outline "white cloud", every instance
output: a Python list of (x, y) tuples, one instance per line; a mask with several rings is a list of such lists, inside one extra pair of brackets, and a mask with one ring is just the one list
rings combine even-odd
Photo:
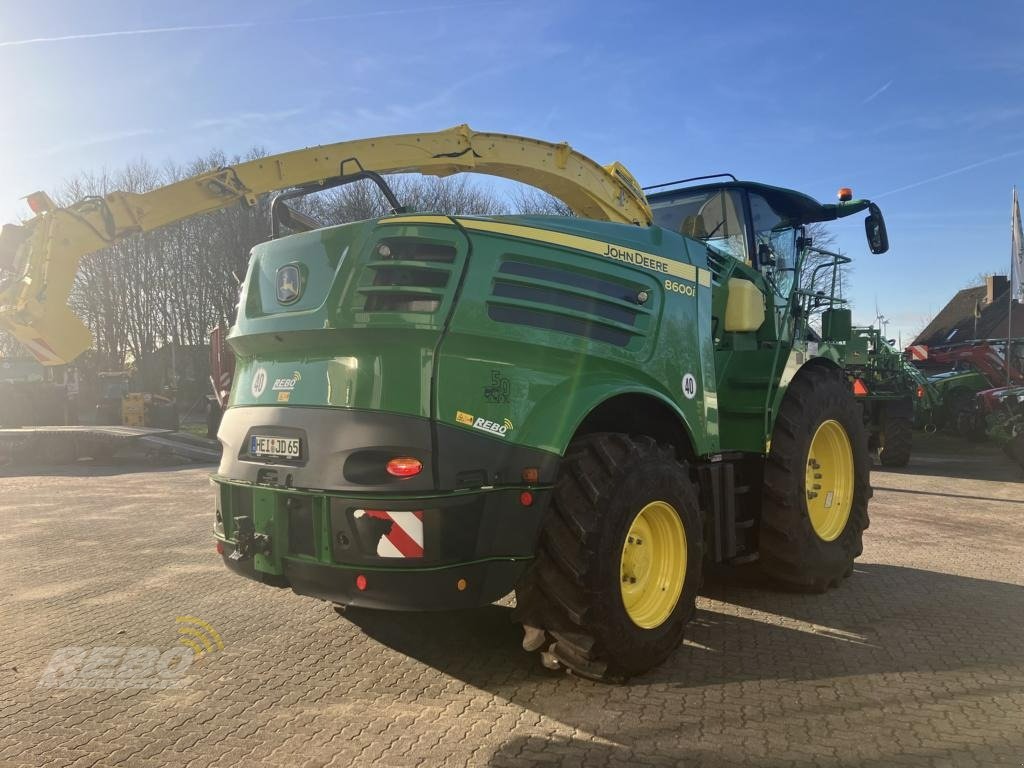
[(877, 89), (861, 102), (862, 106), (872, 101), (890, 88), (894, 81), (890, 80)]
[(26, 155), (26, 159), (33, 159), (49, 157), (66, 152), (79, 150), (90, 147), (145, 136), (153, 135), (159, 132), (152, 129), (130, 129), (101, 134), (78, 140), (60, 143)]
[(147, 35), (214, 31), (236, 29), (245, 29), (264, 26), (279, 27), (283, 25), (337, 21), (411, 14), (485, 7), (511, 4), (506, 0), (496, 0), (492, 2), (437, 5), (330, 15), (266, 21), (254, 21), (201, 25), (190, 25), (122, 30), (31, 38), (9, 41), (0, 41), (0, 48), (23, 47), (33, 45), (98, 39)]

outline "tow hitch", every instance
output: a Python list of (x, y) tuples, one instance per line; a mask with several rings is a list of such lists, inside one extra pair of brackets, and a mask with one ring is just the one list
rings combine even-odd
[(269, 557), (272, 553), (272, 544), (271, 539), (268, 535), (255, 532), (252, 520), (249, 516), (235, 516), (234, 521), (236, 536), (235, 550), (228, 556), (232, 560), (239, 561), (250, 558), (257, 553)]

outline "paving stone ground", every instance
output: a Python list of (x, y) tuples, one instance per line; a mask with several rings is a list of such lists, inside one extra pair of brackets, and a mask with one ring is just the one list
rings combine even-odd
[[(157, 468), (138, 465), (52, 469), (0, 476), (0, 766), (326, 766), (492, 765), (497, 766), (1021, 766), (1024, 762), (1024, 501), (1021, 471), (992, 449), (931, 438), (904, 472), (874, 471), (870, 529), (853, 578), (825, 596), (777, 592), (760, 583), (755, 569), (718, 574), (707, 583), (684, 647), (662, 668), (625, 686), (600, 685), (547, 671), (519, 648), (520, 634), (503, 605), (461, 614), (432, 615), (355, 613), (340, 619), (327, 604), (239, 579), (225, 571), (213, 549), (208, 468)], [(176, 616), (198, 616), (218, 630), (225, 646), (194, 661), (180, 688), (51, 688), (38, 685), (54, 652), (66, 646), (179, 649)]]

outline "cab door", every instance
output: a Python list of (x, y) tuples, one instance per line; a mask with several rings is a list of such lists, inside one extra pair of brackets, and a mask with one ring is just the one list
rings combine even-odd
[(754, 261), (762, 275), (769, 290), (766, 303), (770, 302), (779, 341), (793, 342), (794, 325), (792, 313), (794, 291), (798, 288), (797, 229), (788, 219), (777, 212), (764, 197), (755, 192), (749, 192), (748, 197), (752, 233)]

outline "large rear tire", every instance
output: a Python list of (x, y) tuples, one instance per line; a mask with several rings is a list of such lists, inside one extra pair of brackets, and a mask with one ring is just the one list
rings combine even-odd
[(912, 450), (912, 420), (908, 418), (887, 418), (882, 436), (879, 458), (883, 466), (892, 467), (905, 467), (909, 462)]
[(867, 507), (871, 492), (869, 478), (870, 462), (860, 410), (840, 372), (816, 365), (803, 368), (789, 385), (777, 418), (764, 474), (764, 495), (759, 536), (759, 558), (763, 571), (773, 579), (798, 589), (820, 592), (834, 586), (851, 573), (854, 559), (862, 553), (862, 534), (869, 524)]
[(658, 445), (653, 439), (603, 432), (574, 439), (563, 460), (552, 502), (541, 531), (537, 557), (518, 587), (516, 616), (527, 629), (523, 647), (542, 650), (548, 665), (558, 664), (592, 680), (621, 681), (662, 664), (681, 644), (685, 627), (694, 614), (696, 596), (700, 586), (703, 555), (702, 519), (696, 491), (685, 466), (675, 459), (673, 448)]

